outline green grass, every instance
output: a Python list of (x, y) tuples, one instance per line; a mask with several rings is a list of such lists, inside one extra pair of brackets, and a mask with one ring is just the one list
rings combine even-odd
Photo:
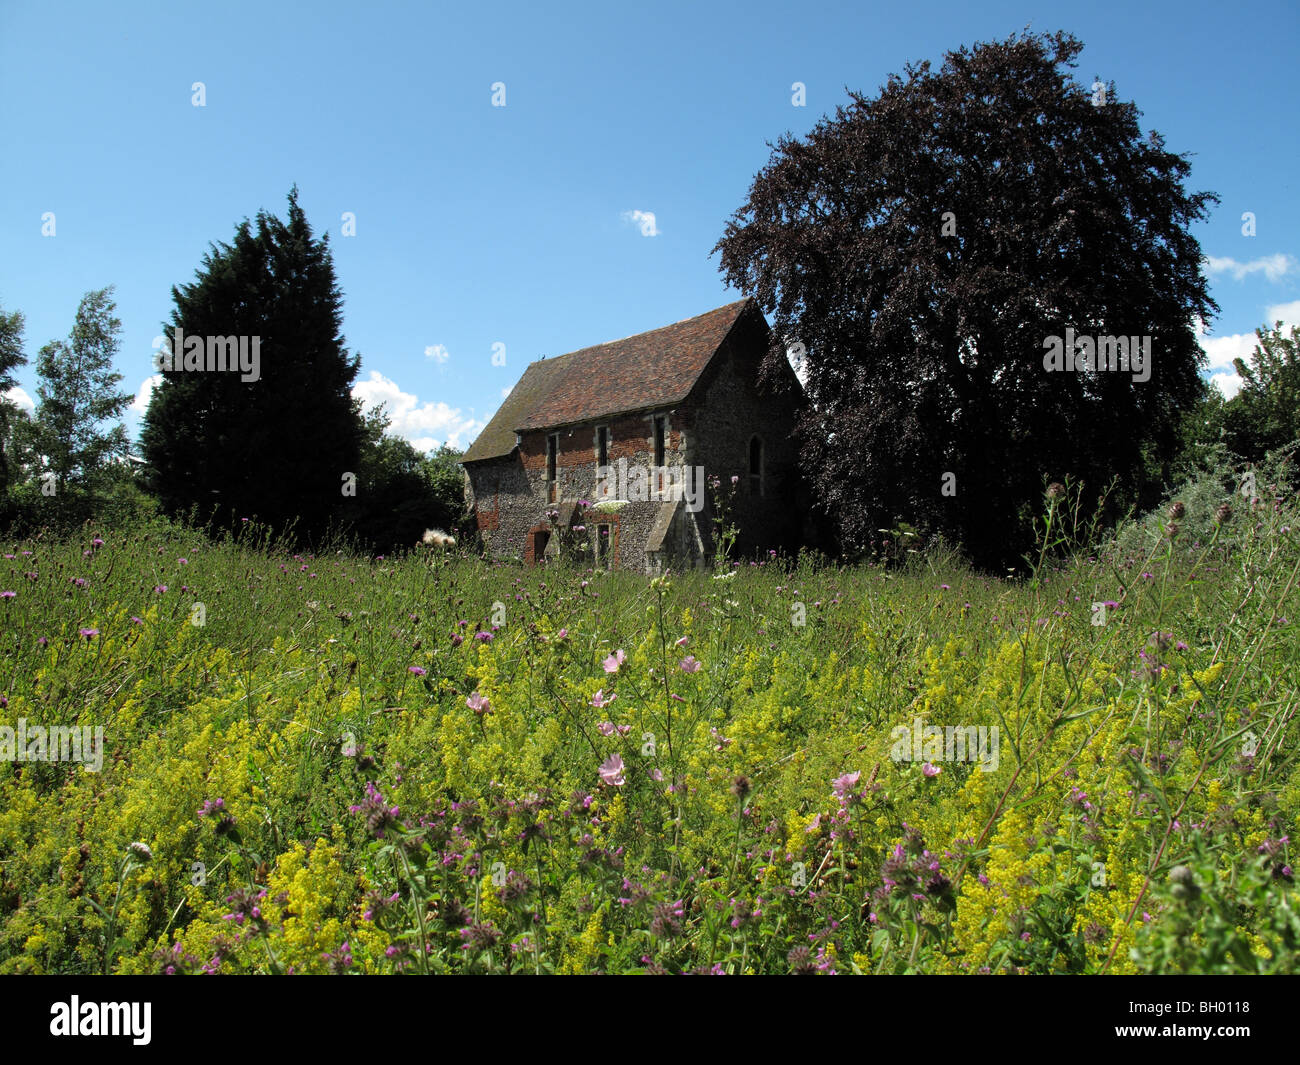
[[(0, 563), (0, 604), (0, 724), (103, 726), (102, 771), (51, 761), (0, 761), (0, 971), (517, 972), (1291, 972), (1300, 931), (1290, 838), (1300, 800), (1296, 755), (1300, 552), (1294, 499), (1265, 488), (1219, 526), (1212, 514), (1227, 492), (1202, 483), (1172, 539), (1159, 515), (1128, 527), (1088, 556), (1059, 550), (1064, 500), (1051, 509), (1034, 578), (1010, 583), (973, 573), (950, 553), (916, 554), (904, 567), (817, 567), (808, 558), (739, 566), (729, 578), (516, 568), (458, 556), (294, 556), (255, 529), (219, 544), (167, 523), (9, 544)], [(894, 761), (892, 730), (920, 718), (926, 725), (998, 728), (999, 764)], [(620, 649), (625, 661), (611, 674), (602, 663)]]

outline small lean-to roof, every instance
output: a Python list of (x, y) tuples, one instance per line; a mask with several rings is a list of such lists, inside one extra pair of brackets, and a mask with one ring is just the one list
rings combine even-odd
[(461, 459), (462, 463), (506, 456), (515, 447), (515, 433), (586, 422), (613, 415), (673, 405), (686, 398), (739, 318), (750, 306), (761, 319), (761, 314), (751, 300), (741, 300), (687, 320), (624, 339), (586, 348), (559, 357), (531, 363), (514, 389)]

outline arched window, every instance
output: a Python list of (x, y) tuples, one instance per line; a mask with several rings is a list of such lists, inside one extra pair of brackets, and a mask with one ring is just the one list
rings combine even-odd
[(760, 498), (763, 494), (763, 444), (756, 434), (751, 440), (749, 446), (749, 480), (750, 494)]

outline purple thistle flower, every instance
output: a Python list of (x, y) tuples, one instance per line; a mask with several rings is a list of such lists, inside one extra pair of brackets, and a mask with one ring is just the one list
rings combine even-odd
[(350, 813), (364, 813), (368, 829), (376, 838), (383, 839), (386, 830), (398, 824), (399, 807), (395, 806), (389, 807), (373, 782), (367, 782), (365, 798), (361, 804), (349, 806)]

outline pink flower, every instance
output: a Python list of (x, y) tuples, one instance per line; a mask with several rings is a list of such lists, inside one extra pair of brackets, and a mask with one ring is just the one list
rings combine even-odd
[(99, 635), (99, 630), (94, 628), (80, 628), (79, 631), (80, 635), (88, 640), (88, 641)]
[(845, 774), (833, 781), (832, 786), (833, 792), (836, 797), (842, 799), (846, 798), (851, 791), (856, 785), (861, 775), (860, 771), (857, 771)]
[(602, 722), (597, 725), (598, 731), (605, 736), (612, 736), (616, 730), (614, 724), (611, 722)]
[(682, 647), (686, 646), (689, 637), (683, 636), (675, 642), (674, 646), (678, 647)]
[(940, 774), (941, 770), (940, 768), (933, 765), (927, 761), (922, 763), (922, 772), (927, 777), (934, 777)]
[(473, 692), (466, 700), (466, 706), (478, 714), (484, 714), (490, 710), (490, 700), (477, 692)]
[(689, 655), (683, 659), (680, 665), (682, 670), (687, 673), (694, 673), (700, 671), (701, 665), (693, 656)]
[(567, 628), (562, 628), (556, 635), (556, 639), (557, 641), (566, 639), (568, 635)]
[(618, 649), (617, 651), (606, 658), (603, 662), (603, 667), (606, 673), (612, 674), (617, 672), (622, 664), (624, 664), (626, 657), (622, 649)]
[(418, 666), (410, 666), (407, 671), (417, 676), (424, 676), (427, 672), (425, 668)]
[(604, 698), (603, 689), (597, 691), (590, 701), (592, 707), (600, 709), (610, 705), (618, 696), (612, 692), (608, 699)]
[(16, 592), (11, 590), (7, 590), (0, 593), (0, 599), (11, 599), (16, 597)]
[(599, 768), (599, 774), (603, 783), (615, 787), (624, 785), (625, 781), (623, 776), (624, 764), (620, 755), (612, 754)]
[(657, 767), (651, 771), (651, 779), (657, 782), (664, 780), (662, 771)]

